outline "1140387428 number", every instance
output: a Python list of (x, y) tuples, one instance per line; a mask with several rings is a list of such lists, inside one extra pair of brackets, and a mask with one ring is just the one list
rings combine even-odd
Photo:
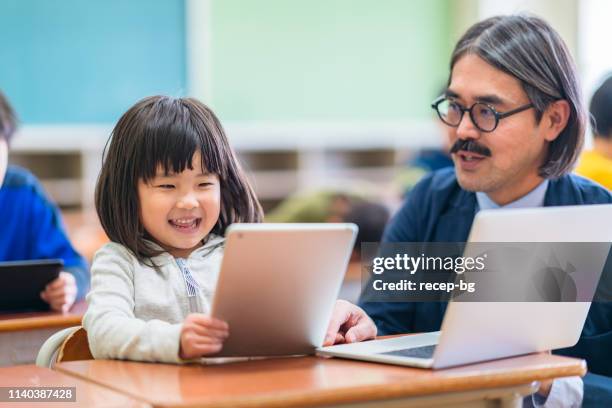
[(65, 401), (76, 401), (76, 387), (0, 387), (0, 402), (36, 401), (42, 402)]

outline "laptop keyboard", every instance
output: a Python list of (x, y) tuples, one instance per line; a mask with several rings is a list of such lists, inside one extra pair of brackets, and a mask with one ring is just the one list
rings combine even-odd
[(428, 359), (433, 358), (433, 356), (436, 345), (429, 345), (427, 346), (409, 348), (390, 351), (389, 352), (379, 353), (381, 355), (397, 356), (404, 357), (419, 358)]

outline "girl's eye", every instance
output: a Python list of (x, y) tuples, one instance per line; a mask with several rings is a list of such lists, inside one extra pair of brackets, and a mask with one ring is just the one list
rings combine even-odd
[(163, 185), (158, 185), (158, 188), (166, 189), (170, 189), (174, 188), (174, 185), (168, 184), (161, 184)]
[(206, 187), (214, 185), (212, 184), (214, 183), (206, 182), (204, 183), (200, 183), (199, 186), (202, 187)]

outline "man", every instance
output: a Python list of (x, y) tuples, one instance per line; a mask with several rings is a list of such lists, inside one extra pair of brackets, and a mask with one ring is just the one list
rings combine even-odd
[(89, 276), (86, 262), (72, 247), (63, 230), (57, 208), (46, 198), (42, 189), (35, 177), (24, 169), (8, 165), (8, 149), (17, 125), (16, 115), (5, 96), (0, 91), (0, 217), (2, 221), (2, 232), (0, 236), (0, 261), (29, 260), (51, 258), (63, 259), (66, 271), (62, 271), (57, 279), (47, 285), (40, 295), (43, 300), (48, 303), (53, 310), (66, 312), (76, 300), (84, 297), (89, 284)]
[[(580, 95), (575, 66), (565, 45), (557, 33), (544, 20), (529, 16), (505, 16), (487, 19), (472, 26), (457, 43), (451, 59), (451, 71), (447, 91), (433, 105), (442, 121), (448, 126), (454, 168), (439, 170), (422, 180), (408, 196), (403, 206), (386, 228), (382, 242), (466, 242), (476, 211), (483, 209), (612, 203), (612, 197), (608, 191), (582, 178), (569, 174), (581, 148), (585, 124), (585, 114)], [(439, 330), (446, 307), (446, 303), (399, 303), (369, 302), (362, 300), (360, 308), (347, 302), (338, 301), (326, 338), (326, 344), (359, 341), (379, 335)], [(563, 353), (587, 359), (591, 372), (585, 379), (584, 404), (602, 404), (612, 386), (606, 376), (612, 375), (612, 311), (607, 303), (593, 303), (579, 344)], [(533, 403), (546, 402), (546, 406), (579, 406), (582, 399), (582, 386), (574, 378), (543, 384)]]
[(584, 152), (576, 169), (577, 173), (594, 181), (611, 190), (612, 190), (612, 76), (607, 78), (594, 94), (591, 100), (590, 107), (590, 112), (592, 121), (593, 137), (593, 149), (587, 152)]

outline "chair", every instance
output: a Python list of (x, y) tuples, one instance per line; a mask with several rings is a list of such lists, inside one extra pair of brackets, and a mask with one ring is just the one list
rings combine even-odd
[(88, 343), (86, 330), (81, 326), (77, 326), (64, 329), (54, 334), (44, 342), (40, 349), (36, 361), (37, 366), (52, 368), (55, 363), (61, 362), (93, 359)]

